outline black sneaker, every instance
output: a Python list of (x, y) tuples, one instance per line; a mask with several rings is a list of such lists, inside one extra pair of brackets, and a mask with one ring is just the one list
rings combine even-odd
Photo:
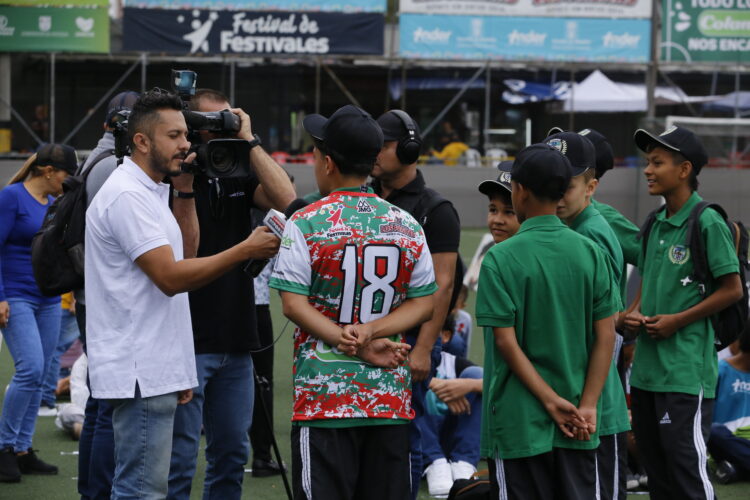
[(18, 466), (22, 474), (53, 475), (58, 474), (58, 467), (47, 463), (38, 458), (34, 450), (30, 448), (27, 454), (17, 456)]
[(252, 463), (252, 477), (266, 477), (283, 474), (281, 473), (286, 470), (286, 466), (281, 466), (273, 460), (254, 459)]
[(720, 461), (716, 466), (714, 473), (717, 481), (722, 484), (729, 484), (738, 480), (738, 473), (736, 469), (730, 462), (726, 461)]
[(18, 482), (21, 480), (21, 474), (19, 468), (18, 461), (15, 453), (11, 447), (8, 447), (0, 450), (0, 482), (9, 482), (7, 483)]

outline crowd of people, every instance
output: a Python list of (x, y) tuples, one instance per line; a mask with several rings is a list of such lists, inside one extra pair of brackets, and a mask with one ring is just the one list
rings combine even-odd
[[(604, 135), (588, 129), (577, 132), (554, 129), (543, 140), (520, 151), (514, 161), (498, 164), (499, 175), (475, 188), (488, 199), (487, 227), (495, 243), (483, 257), (476, 296), (476, 323), (483, 328), (484, 362), (481, 368), (467, 359), (473, 328), (458, 250), (462, 224), (452, 202), (428, 186), (417, 164), (423, 146), (418, 125), (404, 110), (390, 110), (376, 119), (358, 107), (346, 105), (328, 117), (309, 114), (302, 123), (314, 142), (312, 171), (319, 191), (299, 198), (289, 175), (265, 152), (248, 115), (216, 90), (202, 89), (188, 103), (193, 111), (231, 110), (242, 123), (236, 138), (248, 141), (252, 175), (246, 178), (212, 178), (184, 167), (194, 161), (180, 98), (162, 91), (120, 93), (109, 102), (102, 138), (79, 170), (74, 150), (61, 144), (42, 147), (0, 193), (0, 327), (17, 370), (6, 392), (0, 424), (0, 482), (18, 482), (24, 474), (56, 474), (58, 468), (39, 459), (31, 444), (41, 404), (57, 409), (59, 424), (79, 439), (78, 492), (83, 499), (190, 498), (202, 432), (206, 432), (204, 499), (235, 499), (241, 496), (245, 464), (252, 459), (253, 476), (285, 474), (286, 466), (272, 459), (273, 428), (263, 414), (272, 409), (273, 345), (269, 287), (280, 294), (283, 314), (294, 323), (293, 408), (274, 409), (292, 416), (292, 492), (295, 499), (416, 499), (423, 476), (431, 496), (446, 497), (457, 482), (475, 477), (481, 457), (489, 464), (489, 499), (623, 499), (636, 472), (654, 499), (715, 499), (711, 478), (726, 483), (750, 476), (750, 327), (717, 359), (713, 316), (744, 298), (737, 247), (725, 218), (712, 208), (697, 216), (709, 277), (700, 282), (693, 272), (696, 256), (686, 240), (694, 207), (701, 205), (697, 178), (708, 157), (699, 139), (689, 130), (675, 126), (658, 135), (639, 129), (633, 139), (645, 155), (648, 192), (665, 200), (643, 231), (612, 207), (595, 200), (596, 188), (613, 164), (613, 151)], [(30, 244), (67, 175), (86, 176), (85, 286), (62, 308), (59, 297), (45, 297), (35, 285)], [(70, 405), (56, 405), (48, 390), (60, 371), (56, 360), (70, 345), (71, 320), (76, 322), (85, 353), (72, 368)], [(127, 109), (130, 154), (119, 160), (113, 153), (115, 118)], [(270, 208), (286, 213), (288, 219), (280, 239), (259, 222)], [(637, 266), (643, 281), (634, 301), (626, 295), (627, 265)], [(274, 259), (254, 281), (244, 271), (246, 261)], [(194, 140), (206, 142), (218, 137), (202, 130)]]

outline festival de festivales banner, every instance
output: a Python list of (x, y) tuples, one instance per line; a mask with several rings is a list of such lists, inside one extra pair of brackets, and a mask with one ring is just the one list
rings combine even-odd
[(0, 6), (0, 52), (87, 52), (108, 53), (110, 48), (110, 23), (107, 8), (53, 7), (28, 7)]
[(750, 0), (663, 0), (663, 19), (661, 53), (661, 60), (667, 62), (725, 62), (746, 63), (750, 61)]
[(400, 0), (400, 11), (406, 13), (460, 15), (490, 16), (545, 17), (568, 17), (585, 18), (589, 17), (606, 18), (639, 18), (650, 19), (652, 12), (652, 0)]
[(315, 11), (338, 12), (374, 12), (385, 13), (387, 0), (276, 0), (272, 1), (264, 0), (142, 0), (124, 0), (124, 7), (145, 8), (168, 8), (172, 9), (203, 8), (219, 10), (284, 11)]
[(484, 17), (402, 14), (400, 18), (400, 56), (413, 58), (577, 61), (598, 61), (643, 63), (649, 61), (650, 37), (650, 21), (639, 19), (598, 19), (568, 18), (564, 19), (488, 16)]
[(348, 14), (332, 12), (272, 12), (238, 11), (149, 9), (125, 8), (123, 22), (123, 49), (127, 51), (146, 51), (191, 54), (199, 53), (210, 54), (305, 54), (312, 55), (335, 54), (364, 54), (383, 55), (384, 15), (376, 13)]

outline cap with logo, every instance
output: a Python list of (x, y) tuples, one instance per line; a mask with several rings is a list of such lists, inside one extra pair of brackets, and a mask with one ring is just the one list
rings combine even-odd
[(316, 114), (306, 116), (303, 120), (303, 128), (315, 138), (321, 141), (328, 147), (348, 160), (355, 163), (374, 163), (384, 143), (383, 133), (377, 122), (365, 111), (353, 105), (345, 105), (332, 114), (329, 118)]
[(569, 159), (572, 169), (574, 177), (582, 174), (591, 168), (595, 168), (596, 160), (596, 156), (595, 149), (591, 141), (577, 133), (568, 131), (555, 133), (545, 138), (543, 142), (553, 147), (559, 151)]
[[(586, 128), (578, 132), (578, 134), (587, 138), (593, 145), (595, 149), (595, 159), (596, 177), (601, 178), (605, 172), (614, 167), (614, 155), (613, 150), (607, 139), (604, 135), (593, 129)], [(565, 131), (559, 127), (552, 127), (547, 134), (548, 136)]]
[(57, 169), (66, 171), (69, 175), (73, 175), (77, 172), (78, 164), (77, 155), (75, 149), (69, 146), (60, 144), (46, 144), (37, 151), (37, 156), (35, 161), (35, 165), (42, 166), (51, 166)]
[(691, 163), (697, 174), (708, 161), (707, 153), (702, 144), (695, 134), (689, 129), (677, 126), (672, 126), (657, 136), (643, 129), (639, 129), (635, 132), (634, 137), (635, 142), (638, 148), (646, 153), (649, 145), (655, 145), (681, 154)]
[(526, 147), (517, 154), (511, 170), (511, 179), (523, 185), (535, 193), (553, 194), (561, 198), (567, 189), (573, 175), (573, 171), (569, 157), (562, 154), (559, 149), (546, 143), (537, 143)]
[(112, 120), (117, 113), (124, 110), (130, 111), (139, 97), (139, 93), (132, 91), (124, 91), (114, 96), (109, 102), (105, 119), (105, 125), (112, 126)]
[(511, 172), (513, 164), (513, 161), (502, 161), (496, 166), (500, 172), (496, 180), (491, 180), (493, 179), (482, 181), (478, 186), (478, 190), (485, 195), (490, 196), (495, 193), (504, 189), (509, 192), (512, 190), (511, 185)]

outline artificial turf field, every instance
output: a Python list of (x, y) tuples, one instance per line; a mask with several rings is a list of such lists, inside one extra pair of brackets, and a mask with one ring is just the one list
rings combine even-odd
[[(33, 444), (42, 459), (60, 467), (60, 473), (56, 476), (24, 476), (20, 484), (0, 484), (0, 500), (70, 500), (78, 498), (76, 487), (77, 465), (77, 443), (71, 440), (54, 425), (54, 417), (39, 417)], [(275, 435), (284, 460), (287, 464), (291, 464), (289, 410), (291, 406), (291, 384), (292, 328), (287, 322), (281, 313), (277, 297), (272, 293), (271, 307), (276, 335), (283, 333), (276, 344), (274, 384), (275, 412), (274, 419)], [(284, 487), (280, 477), (266, 478), (253, 478), (249, 473), (245, 476), (242, 499), (273, 500), (282, 500), (286, 498)], [(728, 486), (716, 485), (717, 496), (722, 500), (745, 500), (750, 498), (750, 483), (739, 483)], [(485, 230), (471, 229), (462, 231), (461, 253), (467, 265)], [(14, 371), (11, 359), (4, 345), (0, 354), (0, 391), (4, 391)], [(475, 333), (471, 347), (470, 358), (478, 364), (482, 363), (483, 349), (480, 330), (475, 327)], [(200, 499), (205, 465), (202, 454), (198, 460), (198, 468), (193, 484), (192, 499)], [(424, 481), (418, 499), (430, 499)], [(474, 313), (474, 295), (470, 293), (468, 311)], [(647, 499), (646, 494), (628, 496), (633, 499)]]

